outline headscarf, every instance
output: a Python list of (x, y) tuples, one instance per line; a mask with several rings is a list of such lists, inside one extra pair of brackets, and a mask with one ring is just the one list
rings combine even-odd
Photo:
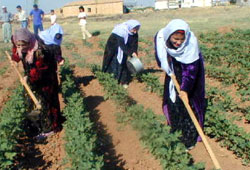
[(50, 27), (50, 28), (39, 33), (39, 37), (43, 40), (46, 45), (61, 45), (62, 41), (63, 38), (58, 39), (57, 40), (55, 36), (59, 33), (59, 34), (63, 35), (63, 30), (61, 26), (59, 24), (55, 23), (55, 24)]
[[(197, 39), (192, 31), (190, 31), (189, 25), (184, 21), (180, 19), (174, 19), (164, 28), (161, 29), (158, 33), (156, 38), (157, 48), (157, 54), (159, 59), (161, 63), (161, 67), (169, 76), (173, 74), (174, 74), (173, 65), (172, 63), (169, 63), (167, 58), (168, 54), (175, 58), (178, 61), (184, 64), (189, 64), (194, 62), (199, 59), (199, 48)], [(180, 47), (176, 49), (172, 49), (168, 47), (167, 46), (165, 42), (169, 40), (170, 36), (178, 30), (183, 30), (185, 33), (185, 40)], [(169, 86), (170, 98), (174, 103), (176, 99), (176, 90), (175, 92), (173, 81), (171, 79)]]
[[(24, 28), (19, 28), (21, 29), (16, 30), (13, 36), (13, 41), (15, 44), (16, 45), (18, 41), (24, 41), (28, 43), (29, 43), (29, 45), (27, 53), (25, 57), (25, 61), (30, 64), (33, 63), (33, 56), (34, 52), (38, 49), (38, 42), (35, 37), (35, 35), (31, 33), (28, 29)], [(24, 58), (23, 57), (22, 48), (18, 48), (17, 51), (17, 53), (20, 59)]]
[[(124, 40), (125, 44), (127, 44), (129, 35), (133, 35), (133, 33), (129, 32), (136, 27), (140, 28), (141, 25), (139, 21), (135, 20), (129, 20), (125, 22), (120, 24), (116, 25), (112, 31), (112, 33), (113, 33), (123, 38), (124, 38)], [(121, 48), (119, 47), (118, 46), (118, 51), (117, 58), (119, 63), (121, 64), (123, 59), (123, 52)]]

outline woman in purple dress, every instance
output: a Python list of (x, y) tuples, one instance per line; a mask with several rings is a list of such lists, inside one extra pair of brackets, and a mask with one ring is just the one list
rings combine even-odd
[[(163, 103), (163, 111), (168, 123), (171, 127), (171, 132), (180, 131), (182, 134), (181, 139), (187, 148), (191, 149), (195, 145), (197, 141), (201, 141), (201, 138), (199, 137), (194, 125), (183, 103), (180, 98), (180, 96), (187, 99), (195, 114), (202, 129), (204, 124), (205, 102), (205, 79), (203, 58), (199, 48), (197, 39), (192, 31), (190, 31), (189, 25), (184, 21), (180, 19), (174, 19), (164, 28), (157, 33), (155, 37), (155, 54), (157, 63), (166, 73), (164, 94)], [(178, 97), (176, 90), (170, 77), (173, 73), (176, 76), (177, 80), (180, 85), (181, 91)]]

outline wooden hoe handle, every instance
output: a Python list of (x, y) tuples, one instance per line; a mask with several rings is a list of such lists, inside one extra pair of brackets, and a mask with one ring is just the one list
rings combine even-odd
[(42, 108), (40, 103), (35, 96), (25, 80), (24, 80), (22, 76), (18, 70), (16, 66), (12, 60), (11, 57), (7, 51), (5, 51), (5, 52), (7, 56), (10, 61), (11, 64), (15, 70), (19, 77), (21, 83), (25, 88), (31, 98), (36, 106), (36, 108), (40, 110)]
[[(214, 164), (216, 169), (221, 169), (221, 167), (212, 150), (209, 144), (201, 127), (200, 126), (200, 125), (197, 120), (193, 111), (190, 106), (188, 101), (184, 98), (181, 98), (181, 99), (183, 102), (189, 114), (189, 115), (191, 118), (198, 132), (198, 133), (201, 137), (206, 149), (208, 152)], [(176, 79), (175, 75), (171, 75), (171, 79), (172, 79), (177, 90), (180, 95), (180, 87)]]

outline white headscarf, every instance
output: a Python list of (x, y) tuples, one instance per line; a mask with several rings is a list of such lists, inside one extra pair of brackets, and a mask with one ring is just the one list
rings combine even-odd
[[(180, 19), (174, 19), (164, 28), (161, 29), (158, 33), (156, 38), (157, 50), (157, 54), (159, 59), (161, 63), (161, 67), (169, 76), (173, 74), (174, 74), (173, 65), (172, 63), (169, 63), (167, 58), (168, 54), (175, 58), (178, 61), (184, 64), (190, 64), (194, 62), (199, 59), (199, 48), (197, 39), (192, 31), (190, 31), (189, 25), (184, 21)], [(167, 47), (166, 43), (172, 34), (178, 30), (182, 30), (185, 31), (185, 40), (182, 44), (178, 49), (171, 49)], [(176, 98), (176, 93), (173, 82), (171, 79), (169, 86), (170, 99), (174, 102), (175, 102)]]
[[(135, 20), (129, 20), (121, 24), (116, 25), (112, 31), (112, 33), (113, 33), (123, 38), (124, 38), (125, 45), (126, 43), (127, 45), (129, 35), (133, 35), (134, 34), (130, 32), (132, 29), (139, 26), (140, 28), (140, 24), (139, 21)], [(119, 63), (121, 64), (123, 59), (123, 52), (121, 48), (119, 46), (118, 51), (117, 58)]]
[(58, 39), (55, 38), (56, 34), (58, 34), (58, 33), (63, 35), (63, 30), (61, 26), (60, 25), (55, 23), (54, 25), (53, 25), (48, 29), (39, 33), (39, 37), (43, 40), (46, 45), (61, 45), (62, 39), (64, 38)]

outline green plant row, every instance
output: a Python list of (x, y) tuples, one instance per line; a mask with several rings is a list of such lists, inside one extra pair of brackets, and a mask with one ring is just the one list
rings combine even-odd
[(25, 113), (27, 112), (23, 90), (23, 89), (20, 85), (14, 92), (10, 99), (6, 104), (0, 114), (0, 169), (4, 170), (11, 169), (15, 166), (15, 162), (16, 158), (19, 153), (17, 145), (20, 138), (24, 133), (24, 126), (23, 128), (24, 123)]
[(86, 111), (83, 99), (81, 95), (80, 90), (76, 85), (73, 75), (73, 72), (67, 61), (63, 67), (61, 67), (62, 83), (62, 92), (66, 105), (63, 111), (63, 115), (67, 118), (64, 124), (65, 132), (65, 139), (66, 141), (65, 148), (67, 155), (67, 159), (70, 163), (72, 167), (68, 169), (77, 170), (75, 169), (88, 170), (98, 170), (103, 169), (104, 163), (103, 159), (103, 155), (98, 154), (97, 149), (98, 151), (97, 135), (93, 127), (93, 123), (90, 119), (90, 114)]
[(247, 166), (250, 162), (250, 134), (245, 132), (243, 128), (239, 128), (238, 126), (234, 124), (232, 120), (228, 120), (226, 117), (226, 111), (221, 106), (223, 105), (223, 101), (220, 101), (214, 102), (213, 99), (214, 98), (212, 90), (207, 90), (208, 106), (207, 106), (205, 122), (205, 131), (208, 136), (216, 138), (216, 140), (220, 142), (221, 146), (225, 147), (230, 150), (234, 152), (234, 153), (237, 157), (242, 158), (242, 163)]
[(211, 63), (217, 64), (221, 64), (225, 61), (226, 61), (228, 66), (238, 66), (238, 68), (242, 67), (246, 69), (250, 68), (250, 56), (249, 52), (250, 48), (250, 44), (249, 40), (250, 36), (250, 30), (245, 30), (235, 29), (231, 32), (230, 32), (223, 34), (217, 32), (203, 33), (199, 35), (199, 39), (202, 44), (202, 50), (207, 61)]
[(164, 86), (160, 84), (159, 78), (150, 73), (144, 73), (136, 75), (137, 80), (140, 82), (146, 82), (146, 86), (147, 90), (150, 90), (148, 91), (156, 93), (160, 96), (163, 96), (164, 88)]
[[(244, 108), (240, 107), (235, 103), (230, 95), (226, 91), (219, 89), (215, 87), (213, 89), (211, 86), (210, 91), (212, 94), (213, 92), (213, 103), (215, 103), (219, 102), (217, 106), (226, 111), (237, 112), (242, 112), (245, 117), (246, 121), (250, 121), (250, 108), (248, 107)], [(158, 77), (150, 73), (145, 73), (137, 75), (136, 76), (137, 80), (140, 82), (145, 82), (146, 84), (146, 88), (151, 92), (157, 93), (159, 96), (163, 96), (164, 86), (162, 85), (161, 84)]]
[(111, 74), (100, 72), (100, 69), (97, 65), (92, 66), (92, 71), (106, 91), (106, 98), (112, 98), (116, 103), (124, 112), (117, 115), (118, 122), (127, 123), (131, 124), (133, 128), (140, 132), (140, 139), (143, 143), (157, 159), (159, 159), (162, 165), (163, 169), (172, 170), (184, 169), (187, 170), (193, 170), (204, 169), (204, 165), (200, 163), (194, 165), (192, 160), (191, 155), (187, 153), (184, 145), (179, 141), (180, 133), (170, 133), (170, 127), (165, 125), (164, 116), (157, 116), (150, 110), (145, 110), (143, 106), (135, 103), (129, 96), (127, 91), (115, 80)]
[(213, 103), (216, 103), (219, 108), (220, 106), (220, 110), (223, 110), (227, 112), (241, 112), (244, 116), (247, 122), (248, 121), (249, 123), (250, 119), (250, 110), (249, 106), (244, 108), (243, 107), (239, 107), (238, 105), (228, 93), (228, 92), (221, 89), (219, 89), (216, 87), (207, 87), (210, 89), (206, 90), (209, 92), (209, 99), (211, 99)]
[[(205, 120), (205, 133), (211, 137), (217, 139), (215, 140), (220, 141), (221, 145), (234, 152), (237, 156), (237, 157), (242, 158), (242, 161), (244, 165), (246, 165), (250, 163), (250, 134), (245, 132), (242, 128), (240, 128), (231, 121), (226, 118), (226, 111), (224, 107), (221, 107), (224, 105), (223, 101), (218, 100), (214, 101), (214, 93), (213, 89), (207, 91), (208, 103)], [(158, 88), (164, 85), (158, 84), (160, 79), (156, 76), (151, 74), (146, 74), (143, 79), (145, 84), (149, 87), (152, 86), (156, 86), (150, 89), (154, 89)], [(158, 81), (157, 85), (152, 84), (151, 79), (152, 81), (152, 77), (156, 77), (154, 79)]]
[(248, 77), (249, 72), (242, 70), (244, 69), (237, 69), (237, 72), (236, 70), (232, 68), (228, 69), (227, 67), (216, 67), (212, 65), (207, 65), (206, 70), (208, 75), (222, 82), (227, 85), (236, 84), (238, 87), (238, 91), (242, 96), (243, 100), (249, 100), (250, 92), (249, 88), (250, 84), (250, 80), (245, 77)]
[(204, 33), (199, 35), (200, 44), (203, 55), (205, 59), (209, 64), (206, 68), (208, 75), (217, 79), (225, 84), (236, 84), (238, 88), (237, 91), (240, 96), (241, 94), (241, 99), (244, 103), (244, 101), (249, 101), (250, 91), (249, 87), (250, 85), (250, 80), (246, 77), (249, 77), (250, 59), (250, 40), (249, 42), (250, 34), (250, 29), (246, 30), (235, 29), (230, 32), (224, 34), (216, 32)]
[(139, 37), (139, 42), (141, 42), (147, 44), (149, 46), (153, 46), (153, 42), (151, 40), (145, 39), (141, 37)]

